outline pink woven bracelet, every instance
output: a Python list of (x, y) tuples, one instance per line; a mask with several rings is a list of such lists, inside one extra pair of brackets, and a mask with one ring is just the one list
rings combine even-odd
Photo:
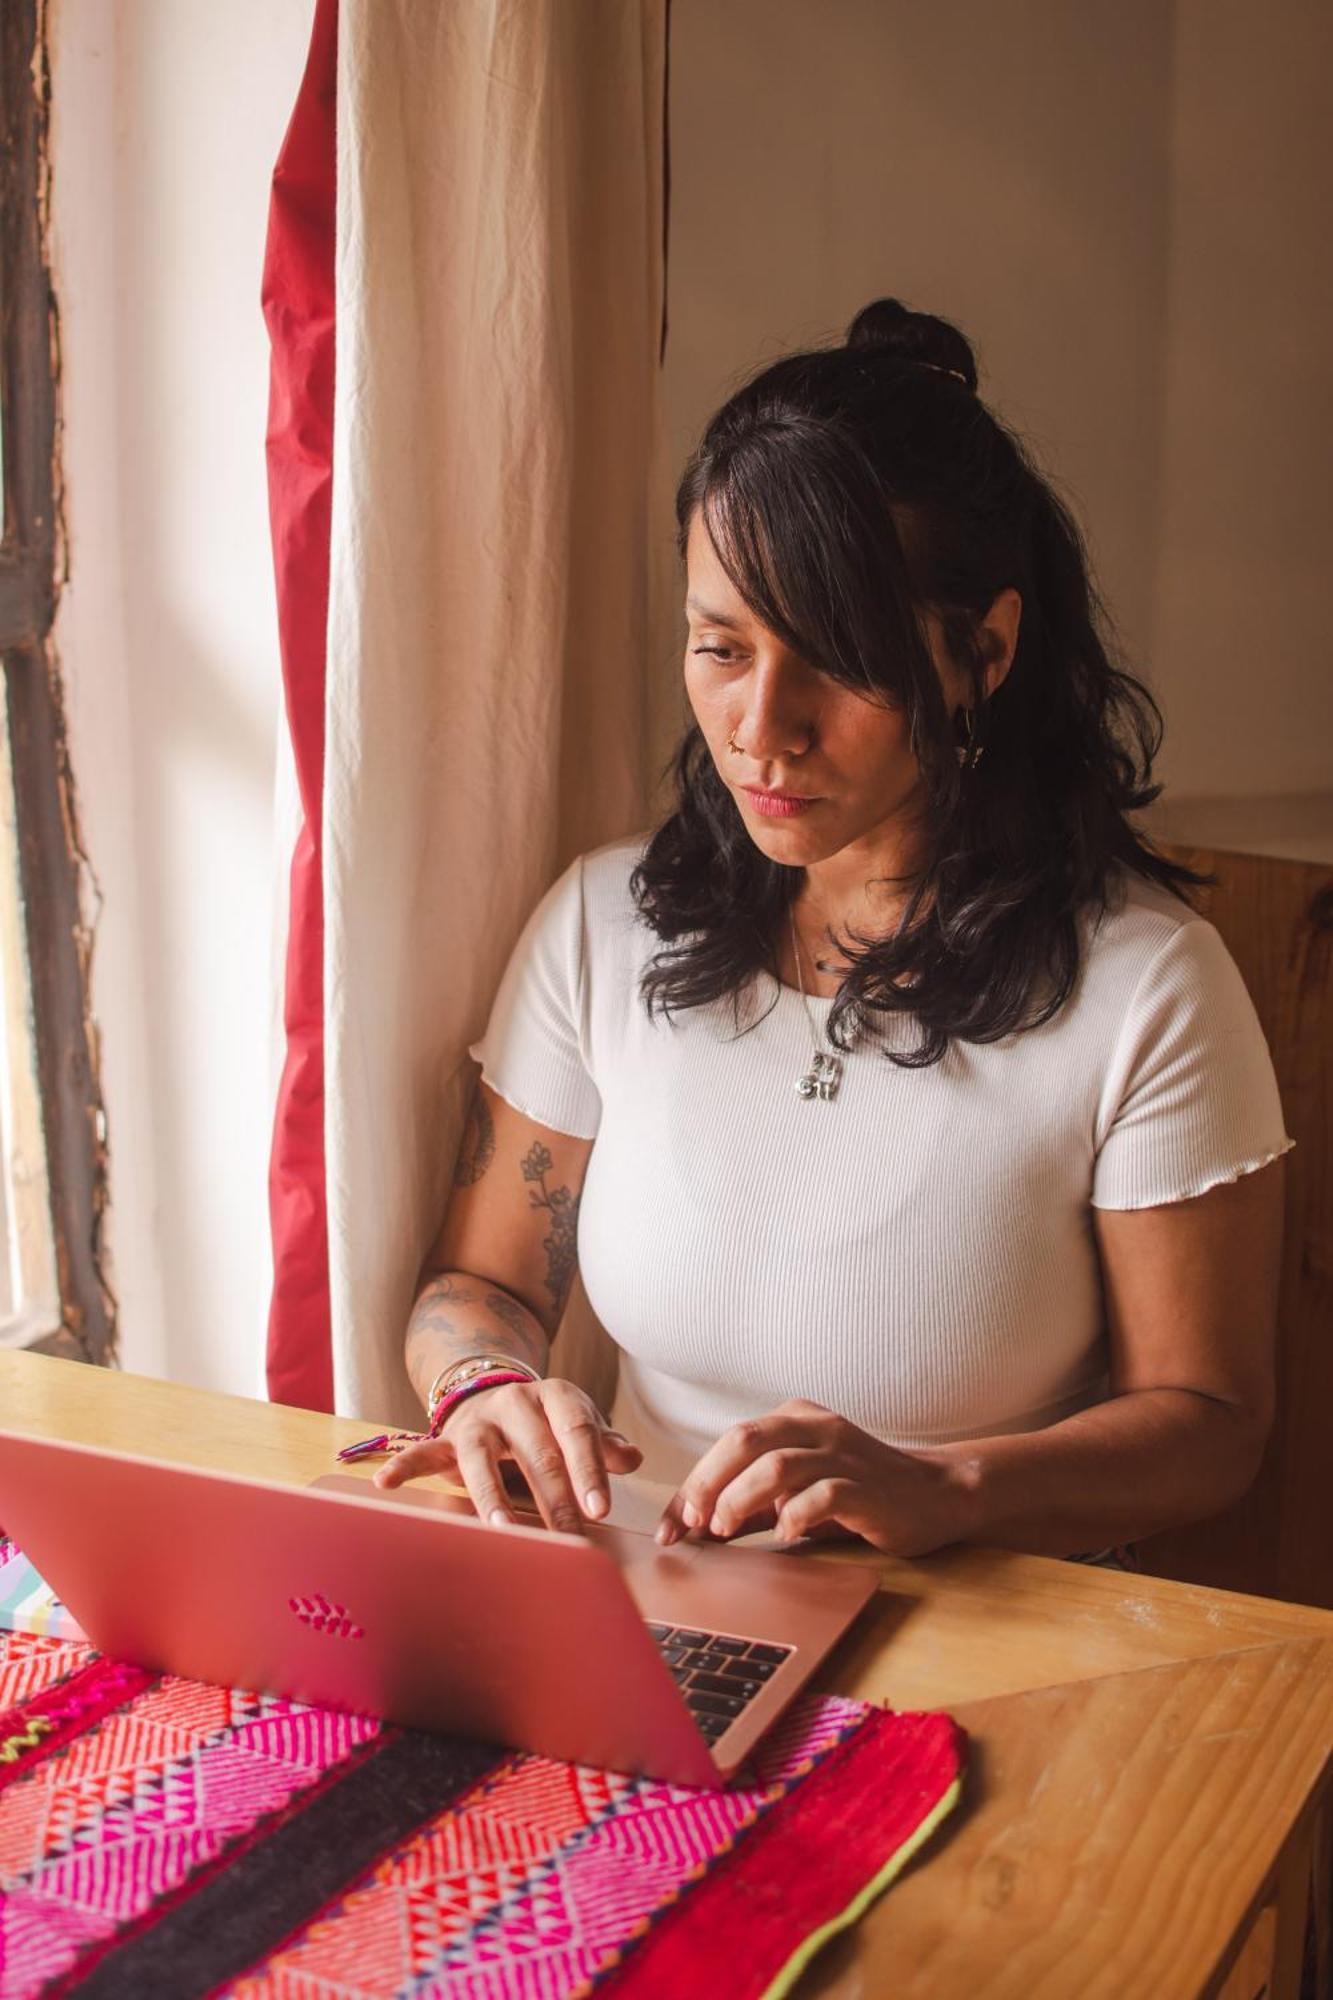
[(442, 1397), (431, 1412), (427, 1431), (420, 1433), (382, 1433), (359, 1441), (340, 1450), (337, 1455), (339, 1461), (354, 1462), (363, 1458), (393, 1455), (406, 1445), (438, 1438), (444, 1423), (455, 1407), (469, 1396), (487, 1388), (513, 1382), (530, 1382), (533, 1378), (527, 1373), (499, 1369), (468, 1382), (455, 1391)]
[(439, 1438), (444, 1424), (457, 1406), (480, 1391), (505, 1384), (531, 1382), (531, 1376), (517, 1371), (498, 1370), (475, 1378), (441, 1397), (431, 1413), (427, 1435), (432, 1439)]

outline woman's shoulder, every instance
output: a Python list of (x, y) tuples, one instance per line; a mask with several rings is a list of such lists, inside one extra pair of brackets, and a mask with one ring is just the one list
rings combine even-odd
[(511, 955), (510, 972), (516, 978), (526, 967), (549, 981), (559, 976), (572, 991), (580, 984), (590, 963), (600, 963), (623, 946), (635, 928), (637, 913), (629, 881), (648, 835), (633, 835), (576, 855), (556, 876), (527, 915)]
[(584, 853), (575, 864), (581, 885), (584, 932), (589, 955), (595, 957), (628, 949), (636, 953), (645, 941), (651, 939), (639, 916), (631, 885), (633, 874), (651, 835), (645, 831), (613, 840)]
[(630, 879), (650, 835), (646, 833), (622, 837), (576, 855), (551, 882), (529, 916), (529, 927), (536, 932), (559, 932), (572, 936), (585, 932), (590, 937), (602, 935), (619, 920), (636, 914)]
[(1090, 949), (1104, 956), (1158, 952), (1189, 926), (1214, 927), (1189, 901), (1164, 885), (1121, 867), (1114, 870), (1108, 882), (1105, 909), (1091, 913), (1089, 943)]
[(579, 859), (578, 865), (583, 879), (585, 908), (609, 914), (634, 904), (630, 884), (632, 875), (651, 837), (650, 831), (644, 830), (608, 842), (587, 851)]
[(1085, 958), (1080, 982), (1085, 1002), (1099, 1003), (1116, 1016), (1149, 992), (1197, 992), (1201, 987), (1237, 977), (1232, 959), (1215, 926), (1190, 903), (1165, 886), (1121, 868), (1110, 881), (1105, 909), (1088, 913), (1085, 935)]

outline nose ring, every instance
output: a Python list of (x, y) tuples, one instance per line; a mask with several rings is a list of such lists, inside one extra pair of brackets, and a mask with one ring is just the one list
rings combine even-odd
[(727, 746), (729, 750), (736, 754), (745, 754), (741, 746), (736, 743), (733, 732), (729, 737)]

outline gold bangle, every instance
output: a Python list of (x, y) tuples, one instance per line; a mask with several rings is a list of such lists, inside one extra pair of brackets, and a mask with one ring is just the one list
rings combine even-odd
[(500, 1368), (525, 1374), (534, 1382), (542, 1380), (540, 1373), (522, 1360), (503, 1353), (485, 1353), (477, 1352), (445, 1365), (432, 1381), (426, 1401), (428, 1417), (442, 1397), (477, 1376)]

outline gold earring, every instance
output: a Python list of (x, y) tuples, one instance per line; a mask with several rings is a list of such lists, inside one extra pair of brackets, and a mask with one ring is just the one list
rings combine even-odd
[(978, 742), (973, 709), (963, 708), (961, 712), (963, 719), (965, 734), (965, 742), (955, 745), (956, 753), (960, 767), (965, 770), (972, 769), (978, 765), (984, 755), (984, 745)]

